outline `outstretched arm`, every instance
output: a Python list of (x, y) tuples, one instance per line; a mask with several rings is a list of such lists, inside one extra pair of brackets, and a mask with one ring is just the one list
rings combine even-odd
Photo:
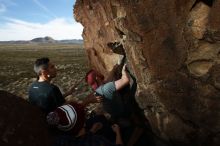
[(126, 70), (126, 65), (124, 65), (122, 71), (122, 77), (118, 80), (115, 81), (116, 92), (117, 91), (121, 89), (125, 86), (128, 85), (130, 80), (129, 81), (129, 76)]
[(99, 96), (95, 96), (93, 91), (92, 94), (91, 92), (88, 96), (87, 94), (87, 97), (84, 98), (82, 102), (83, 105), (86, 106), (92, 103), (98, 103), (102, 101), (103, 97)]

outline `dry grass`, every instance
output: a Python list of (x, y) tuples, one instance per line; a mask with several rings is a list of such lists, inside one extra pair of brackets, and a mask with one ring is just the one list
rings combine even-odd
[[(51, 61), (55, 63), (58, 70), (58, 76), (53, 80), (54, 84), (58, 85), (62, 91), (67, 90), (69, 86), (75, 83), (81, 79), (85, 74), (88, 69), (87, 57), (86, 56), (85, 51), (81, 45), (65, 44), (7, 44), (3, 44), (5, 45), (0, 44), (0, 66), (1, 70), (0, 75), (0, 89), (5, 90), (12, 93), (27, 99), (27, 91), (29, 86), (35, 79), (35, 74), (33, 71), (33, 64), (36, 58), (45, 57), (49, 57)], [(83, 81), (80, 85), (81, 89), (83, 92), (88, 89)]]

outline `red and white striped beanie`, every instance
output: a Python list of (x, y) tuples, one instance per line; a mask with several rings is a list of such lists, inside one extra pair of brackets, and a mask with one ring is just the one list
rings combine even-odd
[(72, 104), (67, 104), (59, 107), (54, 111), (49, 113), (47, 116), (47, 120), (48, 124), (52, 125), (56, 125), (59, 130), (64, 131), (70, 131), (70, 130), (74, 133), (76, 133), (83, 127), (85, 119), (85, 113), (84, 106), (77, 103), (70, 103)]
[[(73, 106), (69, 104), (65, 105), (64, 105), (60, 107), (57, 108), (59, 109), (58, 112), (59, 117), (61, 117), (58, 126), (57, 125), (58, 129), (59, 129), (63, 131), (68, 131), (72, 129), (75, 125), (77, 120), (77, 114)], [(64, 114), (66, 115), (61, 115)], [(60, 114), (59, 112), (60, 110)]]

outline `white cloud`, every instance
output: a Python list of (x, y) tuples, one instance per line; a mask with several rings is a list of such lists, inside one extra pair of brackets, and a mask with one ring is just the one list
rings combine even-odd
[(0, 3), (0, 13), (2, 13), (6, 11), (6, 6), (5, 5)]
[(74, 22), (74, 20), (70, 20), (63, 18), (56, 18), (46, 23), (34, 23), (20, 20), (12, 18), (6, 18), (7, 22), (5, 25), (1, 25), (0, 30), (0, 41), (19, 40), (30, 40), (37, 37), (42, 37), (49, 36), (57, 40), (66, 39), (82, 39), (82, 36), (81, 36), (83, 28), (81, 24)]
[(37, 0), (33, 0), (34, 3), (36, 4), (42, 9), (50, 15), (54, 17), (55, 19), (56, 17), (57, 16), (53, 13), (44, 5)]

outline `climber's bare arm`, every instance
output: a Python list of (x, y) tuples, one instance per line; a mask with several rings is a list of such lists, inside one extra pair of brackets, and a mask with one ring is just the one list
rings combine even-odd
[(115, 84), (116, 90), (120, 90), (121, 89), (125, 86), (129, 84), (129, 76), (126, 70), (126, 65), (124, 65), (122, 71), (122, 77), (118, 80), (115, 81)]

